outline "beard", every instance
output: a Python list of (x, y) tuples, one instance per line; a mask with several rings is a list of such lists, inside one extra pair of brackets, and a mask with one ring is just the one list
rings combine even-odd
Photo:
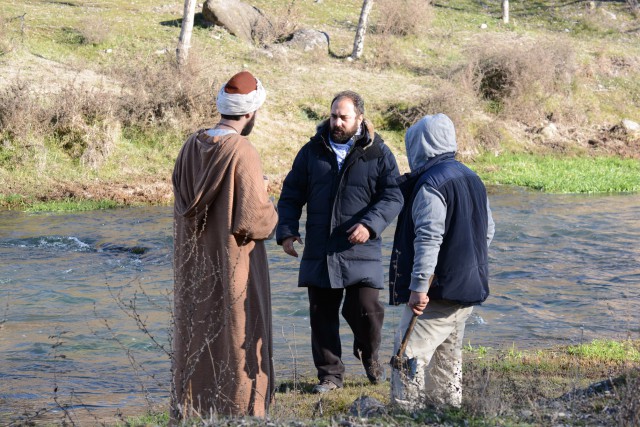
[(331, 126), (330, 131), (331, 138), (334, 142), (338, 143), (343, 144), (350, 140), (357, 132), (359, 128), (359, 124), (354, 124), (353, 128), (342, 128), (334, 126)]
[(254, 114), (250, 120), (243, 128), (240, 134), (243, 136), (248, 136), (251, 132), (253, 129), (255, 124), (256, 114)]

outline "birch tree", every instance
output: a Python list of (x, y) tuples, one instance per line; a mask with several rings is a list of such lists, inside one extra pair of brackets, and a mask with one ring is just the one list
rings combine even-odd
[(502, 0), (502, 17), (503, 23), (508, 24), (509, 22), (509, 0)]
[(187, 63), (189, 50), (191, 46), (190, 42), (193, 29), (196, 0), (185, 0), (184, 7), (183, 17), (181, 26), (181, 30), (176, 51), (178, 66), (182, 66)]
[(369, 15), (373, 6), (373, 0), (364, 0), (355, 37), (353, 51), (351, 57), (355, 60), (360, 58), (362, 54), (364, 47), (364, 41), (367, 25)]

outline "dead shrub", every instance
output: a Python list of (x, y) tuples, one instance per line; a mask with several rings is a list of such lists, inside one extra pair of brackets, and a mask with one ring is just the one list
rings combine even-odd
[(86, 19), (81, 22), (79, 30), (83, 38), (83, 44), (98, 45), (104, 43), (109, 38), (110, 28), (105, 20), (92, 18), (94, 19)]
[(500, 148), (503, 137), (503, 128), (493, 121), (492, 123), (482, 123), (476, 130), (474, 140), (478, 149), (486, 151), (495, 151)]
[(430, 0), (380, 0), (375, 3), (377, 10), (377, 19), (373, 27), (374, 31), (379, 34), (398, 36), (419, 36), (424, 34), (429, 27), (433, 17), (433, 13)]
[(385, 127), (396, 130), (404, 130), (425, 116), (444, 112), (455, 123), (458, 148), (460, 152), (473, 151), (475, 144), (469, 131), (470, 119), (474, 113), (476, 101), (469, 93), (461, 89), (453, 83), (448, 81), (442, 81), (438, 88), (432, 91), (426, 90), (426, 94), (416, 102), (410, 105), (392, 105), (387, 107), (383, 115), (386, 123)]
[(373, 34), (368, 38), (367, 47), (361, 61), (365, 67), (371, 67), (378, 70), (386, 70), (390, 68), (398, 68), (408, 66), (409, 60), (404, 54), (402, 49), (398, 47), (398, 41), (393, 38), (377, 34)]
[[(174, 62), (167, 61), (136, 64), (119, 73), (125, 88), (120, 96), (117, 116), (123, 125), (144, 128), (161, 125), (180, 130), (193, 129), (211, 120), (217, 113), (215, 105), (215, 89), (217, 80), (209, 67), (192, 60), (180, 69)], [(197, 53), (191, 56), (197, 58)]]
[(618, 391), (621, 396), (617, 423), (622, 426), (640, 426), (640, 368), (635, 369), (630, 371), (625, 376), (625, 385)]
[(523, 41), (483, 40), (472, 48), (469, 53), (470, 59), (465, 71), (465, 75), (461, 81), (472, 88), (481, 99), (489, 101), (490, 111), (494, 113), (501, 113), (525, 122), (539, 120), (549, 113), (545, 111), (545, 102), (555, 94), (566, 94), (575, 75), (575, 54), (569, 43), (565, 43), (561, 40), (529, 40)]
[(114, 109), (117, 109), (117, 99), (113, 94), (103, 91), (97, 92), (91, 89), (69, 85), (53, 96), (51, 104), (51, 133), (60, 148), (71, 158), (80, 161), (87, 166), (95, 168), (103, 162), (113, 150), (120, 136), (120, 126), (115, 118)]
[(71, 85), (61, 88), (59, 92), (43, 96), (26, 83), (16, 80), (0, 92), (0, 135), (2, 139), (3, 159), (14, 166), (32, 155), (34, 150), (43, 148), (42, 141), (49, 140), (59, 149), (73, 159), (78, 160), (91, 167), (97, 167), (112, 151), (120, 135), (120, 125), (115, 118), (112, 110), (118, 106), (113, 94)]
[(33, 156), (35, 148), (43, 148), (44, 141), (49, 141), (66, 155), (88, 167), (97, 168), (113, 152), (124, 128), (135, 128), (143, 132), (159, 126), (182, 134), (210, 122), (216, 113), (213, 89), (214, 76), (204, 72), (209, 68), (193, 63), (180, 70), (171, 62), (141, 64), (136, 64), (119, 73), (123, 84), (120, 92), (95, 86), (83, 87), (72, 82), (44, 96), (27, 83), (17, 80), (0, 91), (0, 137), (3, 163), (11, 164)]
[(0, 131), (6, 137), (10, 137), (17, 140), (25, 138), (27, 134), (32, 133), (40, 134), (46, 126), (47, 118), (46, 110), (41, 103), (36, 92), (29, 83), (20, 79), (17, 79), (0, 91)]
[(258, 21), (256, 25), (252, 30), (254, 43), (259, 46), (265, 46), (284, 41), (299, 28), (299, 24), (302, 14), (295, 0), (292, 0), (286, 4), (282, 5), (268, 11), (268, 18)]

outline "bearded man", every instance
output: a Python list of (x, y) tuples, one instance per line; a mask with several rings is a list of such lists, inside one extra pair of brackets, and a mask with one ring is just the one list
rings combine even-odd
[(319, 124), (316, 135), (300, 149), (284, 182), (278, 205), (279, 222), (276, 232), (277, 242), (287, 254), (297, 257), (294, 242), (302, 243), (299, 224), (303, 206), (306, 205), (306, 243), (300, 264), (298, 286), (307, 288), (309, 301), (312, 353), (319, 381), (312, 391), (316, 393), (323, 393), (342, 387), (345, 368), (341, 358), (342, 353), (339, 329), (340, 306), (344, 297), (342, 313), (354, 334), (353, 354), (362, 362), (369, 381), (375, 384), (385, 378), (385, 372), (378, 359), (384, 310), (379, 300), (379, 290), (384, 288), (381, 247), (381, 234), (402, 209), (403, 198), (396, 182), (399, 172), (394, 156), (364, 116), (364, 101), (360, 95), (351, 91), (337, 93), (331, 104), (330, 119)]
[(222, 119), (214, 128), (198, 130), (187, 139), (177, 158), (173, 175), (174, 205), (174, 324), (172, 370), (173, 375), (171, 412), (172, 424), (194, 417), (209, 418), (215, 414), (235, 416), (265, 416), (273, 395), (275, 382), (272, 360), (272, 329), (270, 287), (265, 240), (272, 234), (277, 222), (275, 206), (269, 199), (258, 153), (246, 137), (253, 127), (258, 110), (265, 100), (266, 93), (260, 81), (248, 72), (244, 71), (235, 75), (221, 88), (216, 101)]

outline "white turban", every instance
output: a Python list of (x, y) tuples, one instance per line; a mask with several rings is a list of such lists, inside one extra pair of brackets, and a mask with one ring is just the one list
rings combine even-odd
[[(255, 78), (249, 73), (245, 71), (235, 75), (230, 81), (223, 85), (218, 94), (216, 102), (218, 113), (226, 115), (244, 115), (258, 110), (264, 102), (266, 98), (266, 92), (259, 79)], [(247, 80), (249, 76), (255, 81), (255, 85), (247, 86)]]

